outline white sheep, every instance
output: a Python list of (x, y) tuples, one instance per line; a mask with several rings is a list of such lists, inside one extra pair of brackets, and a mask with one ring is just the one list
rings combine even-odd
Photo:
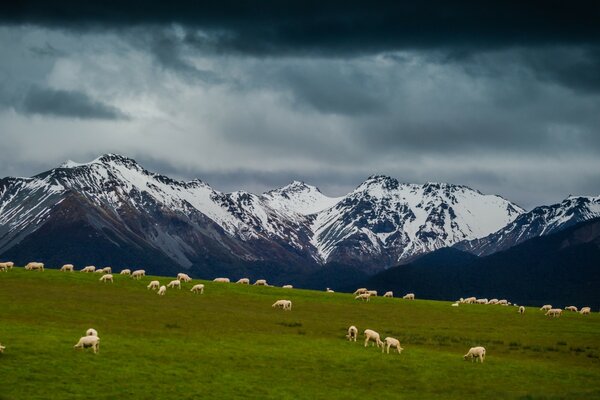
[(73, 272), (74, 270), (74, 265), (72, 264), (64, 264), (60, 269), (61, 272)]
[(547, 311), (551, 309), (552, 309), (552, 305), (548, 305), (548, 304), (546, 305), (544, 305), (539, 309), (543, 311)]
[(195, 284), (191, 289), (192, 292), (196, 293), (200, 292), (200, 294), (203, 294), (204, 290), (204, 284)]
[(370, 294), (370, 296), (377, 297), (378, 293), (376, 290), (368, 290), (366, 293)]
[(370, 329), (366, 329), (364, 332), (365, 339), (364, 343), (364, 347), (367, 347), (369, 342), (371, 340), (376, 344), (378, 348), (382, 346), (383, 346), (383, 342), (381, 341), (379, 333), (375, 331)]
[(180, 281), (186, 282), (190, 282), (192, 279), (188, 274), (184, 273), (178, 273), (177, 275), (177, 279)]
[(93, 328), (90, 328), (86, 331), (86, 335), (89, 336), (98, 336), (98, 332)]
[(98, 280), (105, 282), (109, 282), (113, 283), (113, 275), (111, 274), (105, 274)]
[(98, 336), (84, 336), (79, 339), (78, 343), (73, 347), (76, 348), (87, 348), (91, 347), (92, 348), (94, 353), (98, 353), (99, 349), (99, 345), (100, 339)]
[(415, 297), (414, 293), (409, 293), (402, 297), (404, 298), (402, 299), (413, 300), (415, 299)]
[(8, 269), (5, 265), (0, 263), (0, 271), (5, 272), (7, 272), (7, 268)]
[(551, 316), (555, 318), (560, 317), (562, 314), (562, 310), (560, 309), (551, 309), (547, 311), (545, 315), (547, 316)]
[(498, 304), (501, 305), (507, 306), (509, 303), (506, 299), (502, 299), (498, 301)]
[(519, 306), (518, 312), (520, 313), (518, 314), (522, 314), (520, 315), (524, 314), (525, 310), (525, 307), (523, 306)]
[(328, 287), (326, 289), (327, 294), (328, 293), (334, 293), (336, 292)]
[(230, 279), (229, 278), (219, 277), (221, 278), (216, 278), (212, 281), (214, 282), (225, 283), (229, 283), (230, 281)]
[(79, 271), (82, 272), (87, 273), (91, 273), (95, 271), (96, 269), (96, 267), (94, 266), (87, 266), (83, 268)]
[(495, 298), (494, 299), (490, 299), (487, 304), (491, 305), (495, 305), (499, 303), (499, 300)]
[(463, 359), (466, 360), (470, 358), (472, 362), (478, 360), (482, 363), (483, 363), (486, 355), (486, 349), (483, 347), (479, 346), (477, 347), (472, 347), (468, 352), (468, 353), (463, 356)]
[(101, 268), (99, 268), (95, 270), (94, 273), (100, 274), (104, 274), (105, 273), (103, 269)]
[(120, 273), (120, 275), (131, 275), (131, 270), (129, 269), (123, 269)]
[(285, 285), (283, 285), (282, 288), (288, 289), (292, 289), (293, 287), (293, 285), (287, 284)]
[(456, 303), (452, 303), (451, 306), (454, 307), (458, 307), (459, 306), (459, 302), (454, 302)]
[(367, 292), (369, 290), (366, 288), (360, 288), (358, 289), (352, 294), (357, 295), (362, 294)]
[(159, 289), (160, 286), (160, 282), (158, 280), (154, 280), (150, 282), (147, 287), (148, 290), (155, 290)]
[(163, 296), (166, 292), (166, 288), (167, 290), (166, 286), (162, 285), (159, 289), (157, 293), (158, 295)]
[(393, 293), (392, 291), (388, 291), (382, 296), (388, 298), (393, 298)]
[(112, 274), (112, 268), (110, 267), (106, 267), (102, 269), (103, 272), (108, 274)]
[(36, 262), (30, 262), (25, 266), (25, 270), (35, 270), (44, 271), (44, 263)]
[(463, 303), (470, 304), (474, 304), (476, 301), (476, 297), (470, 297), (465, 299), (464, 299)]
[(267, 281), (264, 279), (258, 279), (258, 281), (257, 279), (253, 285), (260, 286), (267, 286)]
[(353, 341), (355, 342), (357, 341), (358, 329), (353, 325), (348, 328), (348, 332), (346, 336), (349, 341)]
[(386, 337), (383, 342), (384, 342), (382, 348), (382, 354), (387, 347), (387, 354), (389, 354), (390, 347), (397, 349), (398, 353), (401, 354), (401, 351), (404, 350), (401, 346), (399, 340), (396, 339), (391, 337)]
[(0, 342), (0, 353), (3, 353), (6, 348), (7, 347), (3, 346)]
[(292, 309), (292, 302), (289, 300), (278, 300), (271, 306), (274, 308), (281, 308), (286, 311), (288, 311)]
[(173, 280), (167, 284), (167, 288), (173, 288), (178, 287), (176, 288), (181, 289), (181, 284), (179, 280)]
[(478, 299), (476, 300), (476, 304), (488, 304), (488, 299), (486, 298), (481, 298), (483, 299)]
[(565, 307), (565, 311), (566, 310), (574, 312), (578, 312), (578, 308), (575, 306), (569, 306)]
[(581, 315), (586, 315), (590, 314), (591, 310), (591, 308), (589, 307), (582, 307), (580, 311), (579, 311)]
[(134, 279), (139, 280), (143, 277), (145, 276), (145, 270), (136, 270), (131, 273), (131, 278)]
[(370, 301), (370, 293), (364, 293), (357, 295), (355, 298), (355, 300), (362, 300), (368, 302)]
[(4, 262), (0, 263), (0, 265), (4, 266), (5, 269), (12, 269), (14, 266), (14, 262), (8, 261), (9, 262)]
[(241, 284), (247, 284), (247, 286), (250, 282), (249, 278), (243, 278), (239, 279), (236, 283)]

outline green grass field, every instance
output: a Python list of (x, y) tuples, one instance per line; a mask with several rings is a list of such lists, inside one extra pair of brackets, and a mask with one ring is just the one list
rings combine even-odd
[[(514, 307), (467, 305), (452, 308), (448, 302), (375, 298), (369, 303), (362, 303), (345, 294), (207, 282), (204, 296), (190, 293), (191, 283), (183, 284), (182, 290), (169, 290), (163, 298), (145, 288), (153, 276), (137, 281), (115, 274), (115, 284), (100, 284), (98, 274), (24, 271), (18, 267), (0, 275), (0, 343), (8, 347), (0, 357), (0, 399), (326, 399), (341, 398), (422, 399), (427, 398), (450, 399), (600, 399), (600, 314), (585, 316), (569, 312), (558, 319), (547, 319), (539, 309), (528, 308), (522, 317)], [(366, 327), (401, 340), (403, 353), (382, 354), (376, 347), (364, 348), (360, 340)], [(102, 341), (99, 354), (72, 348), (90, 326), (98, 330)], [(488, 353), (484, 364), (463, 361), (462, 356), (471, 346), (484, 345)], [(276, 299), (291, 299), (294, 307), (290, 313), (270, 308)], [(345, 341), (346, 328), (354, 323), (359, 328), (359, 343)], [(164, 284), (171, 279), (157, 278)]]

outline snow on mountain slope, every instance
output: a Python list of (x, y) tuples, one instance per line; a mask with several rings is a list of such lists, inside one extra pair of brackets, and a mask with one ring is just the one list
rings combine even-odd
[(296, 214), (303, 215), (308, 215), (315, 214), (332, 207), (340, 201), (344, 197), (328, 197), (321, 193), (319, 189), (313, 186), (308, 185), (303, 182), (295, 181), (290, 184), (281, 188), (264, 193), (262, 197), (267, 204), (272, 208), (280, 211), (288, 215), (292, 215)]
[(462, 250), (481, 256), (487, 255), (504, 250), (535, 237), (551, 234), (559, 231), (581, 222), (595, 218), (600, 216), (600, 196), (595, 197), (583, 196), (570, 196), (562, 202), (548, 206), (541, 206), (521, 215), (509, 224), (494, 232), (478, 239), (458, 243), (455, 247)]

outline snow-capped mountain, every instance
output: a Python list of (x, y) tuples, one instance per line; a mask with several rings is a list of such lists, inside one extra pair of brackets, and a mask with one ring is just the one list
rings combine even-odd
[(402, 184), (390, 177), (372, 176), (348, 195), (337, 198), (327, 197), (315, 187), (299, 182), (258, 195), (242, 191), (221, 193), (200, 180), (183, 182), (147, 171), (131, 159), (113, 154), (107, 154), (87, 163), (66, 162), (59, 167), (30, 178), (5, 178), (0, 181), (0, 255), (44, 259), (54, 262), (141, 264), (154, 268), (191, 268), (197, 275), (206, 276), (226, 271), (252, 274), (313, 270), (326, 263), (341, 263), (372, 271), (385, 268), (424, 253), (465, 240), (484, 237), (513, 221), (523, 210), (499, 196), (485, 195), (463, 186), (429, 183), (424, 185)]
[(460, 242), (454, 246), (460, 250), (467, 251), (479, 256), (483, 256), (507, 249), (532, 238), (552, 234), (581, 222), (600, 217), (600, 196), (595, 197), (583, 196), (571, 196), (559, 203), (547, 206), (539, 206), (530, 211), (519, 216), (513, 221), (501, 229), (487, 236), (477, 239)]

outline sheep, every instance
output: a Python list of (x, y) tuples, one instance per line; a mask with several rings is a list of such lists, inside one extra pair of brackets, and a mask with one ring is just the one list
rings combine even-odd
[(3, 353), (6, 348), (5, 346), (1, 345), (1, 342), (0, 345), (0, 353)]
[(179, 280), (173, 280), (167, 284), (167, 288), (171, 288), (178, 287), (176, 288), (181, 289), (181, 284)]
[(399, 354), (401, 354), (401, 351), (404, 350), (401, 346), (399, 340), (396, 339), (391, 337), (386, 337), (383, 342), (385, 343), (382, 347), (381, 345), (382, 351), (383, 354), (385, 348), (387, 348), (387, 354), (389, 354), (390, 347), (396, 348)]
[(282, 288), (288, 289), (292, 289), (293, 287), (293, 285), (287, 284), (285, 285), (283, 285)]
[(346, 336), (346, 337), (349, 341), (353, 341), (356, 342), (358, 333), (358, 329), (354, 326), (353, 325), (348, 328), (348, 332)]
[(89, 328), (86, 332), (86, 336), (98, 336), (98, 332), (93, 328)]
[(548, 305), (548, 304), (546, 305), (544, 305), (539, 309), (543, 311), (547, 311), (551, 309), (552, 309), (552, 305)]
[(370, 294), (370, 296), (377, 297), (378, 293), (376, 290), (368, 290), (366, 293)]
[(505, 306), (509, 305), (509, 303), (506, 299), (502, 299), (498, 301), (498, 304), (501, 305)]
[(200, 292), (200, 294), (203, 294), (204, 290), (204, 284), (197, 284), (193, 286), (190, 291), (196, 293)]
[(0, 263), (0, 265), (4, 265), (5, 269), (12, 269), (14, 266), (14, 262), (8, 261), (9, 262), (4, 262)]
[(120, 273), (120, 275), (131, 275), (131, 270), (129, 269), (123, 269)]
[(44, 271), (44, 263), (36, 262), (30, 262), (25, 266), (25, 270), (35, 270)]
[(105, 282), (109, 282), (113, 283), (113, 275), (111, 274), (105, 274), (98, 280)]
[(95, 354), (99, 352), (99, 346), (100, 338), (97, 336), (84, 336), (79, 339), (78, 343), (73, 347), (76, 348), (86, 348), (90, 347), (94, 350), (93, 351)]
[(182, 273), (178, 273), (177, 275), (177, 279), (180, 281), (186, 282), (190, 282), (192, 279), (188, 274)]
[(364, 347), (367, 347), (370, 340), (371, 341), (372, 340), (376, 344), (378, 348), (384, 345), (380, 338), (380, 334), (375, 331), (370, 329), (366, 329), (364, 332), (365, 339), (364, 343)]
[(326, 290), (327, 293), (335, 293), (335, 291), (327, 287)]
[(470, 297), (465, 299), (464, 298), (464, 303), (469, 304), (474, 304), (476, 301), (476, 297)]
[(487, 304), (494, 305), (498, 304), (499, 302), (499, 300), (494, 298), (494, 299), (489, 300)]
[(545, 315), (554, 317), (555, 318), (560, 317), (562, 314), (562, 310), (560, 309), (551, 309), (547, 311)]
[(105, 273), (103, 269), (99, 268), (95, 270), (94, 273), (100, 274), (104, 274)]
[(240, 284), (244, 284), (248, 285), (250, 282), (249, 278), (243, 278), (239, 279), (236, 283)]
[(74, 270), (74, 265), (72, 264), (64, 264), (60, 269), (61, 272), (73, 272)]
[(387, 291), (383, 296), (383, 297), (392, 298), (393, 298), (393, 292), (391, 291)]
[(359, 295), (367, 292), (369, 290), (366, 288), (360, 288), (356, 290), (353, 294), (355, 295)]
[(524, 306), (520, 306), (518, 310), (519, 314), (522, 314), (520, 315), (524, 314), (525, 310), (525, 307)]
[(267, 286), (267, 281), (264, 279), (258, 279), (258, 281), (257, 279), (253, 285), (260, 286)]
[(567, 306), (569, 307), (565, 307), (565, 311), (566, 310), (574, 312), (578, 312), (578, 310), (576, 306)]
[(102, 269), (103, 272), (108, 274), (112, 274), (112, 268), (110, 267), (106, 267)]
[(145, 270), (136, 270), (131, 273), (131, 278), (133, 279), (140, 280), (144, 275), (145, 277)]
[(355, 300), (362, 300), (368, 302), (370, 301), (370, 293), (364, 293), (357, 295), (355, 298)]
[(453, 303), (450, 305), (453, 307), (458, 307), (459, 305), (459, 303), (457, 302)]
[(159, 289), (157, 293), (158, 295), (163, 296), (166, 292), (166, 286), (162, 285)]
[(487, 298), (481, 298), (483, 299), (478, 299), (476, 300), (476, 304), (488, 304), (488, 302)]
[(289, 300), (278, 300), (271, 306), (274, 308), (281, 308), (286, 311), (288, 311), (292, 309), (292, 302)]
[(415, 297), (414, 293), (409, 293), (402, 297), (404, 298), (402, 299), (413, 300), (415, 299)]
[(87, 273), (91, 273), (95, 271), (96, 269), (96, 267), (94, 266), (87, 266), (83, 268), (79, 271), (82, 272)]
[(230, 279), (229, 278), (225, 278), (221, 277), (219, 278), (215, 278), (213, 281), (213, 282), (228, 283), (230, 282)]
[(7, 272), (8, 268), (4, 263), (0, 263), (0, 271)]
[(463, 356), (463, 359), (466, 360), (470, 358), (472, 362), (478, 360), (482, 363), (483, 363), (486, 355), (486, 349), (483, 347), (479, 346), (477, 347), (473, 347), (469, 349), (468, 353)]
[(160, 286), (160, 282), (157, 280), (153, 280), (148, 284), (147, 289), (150, 290), (150, 289), (155, 290), (159, 288)]
[(591, 310), (591, 308), (589, 307), (582, 307), (580, 311), (578, 312), (583, 315), (587, 315), (590, 314)]

